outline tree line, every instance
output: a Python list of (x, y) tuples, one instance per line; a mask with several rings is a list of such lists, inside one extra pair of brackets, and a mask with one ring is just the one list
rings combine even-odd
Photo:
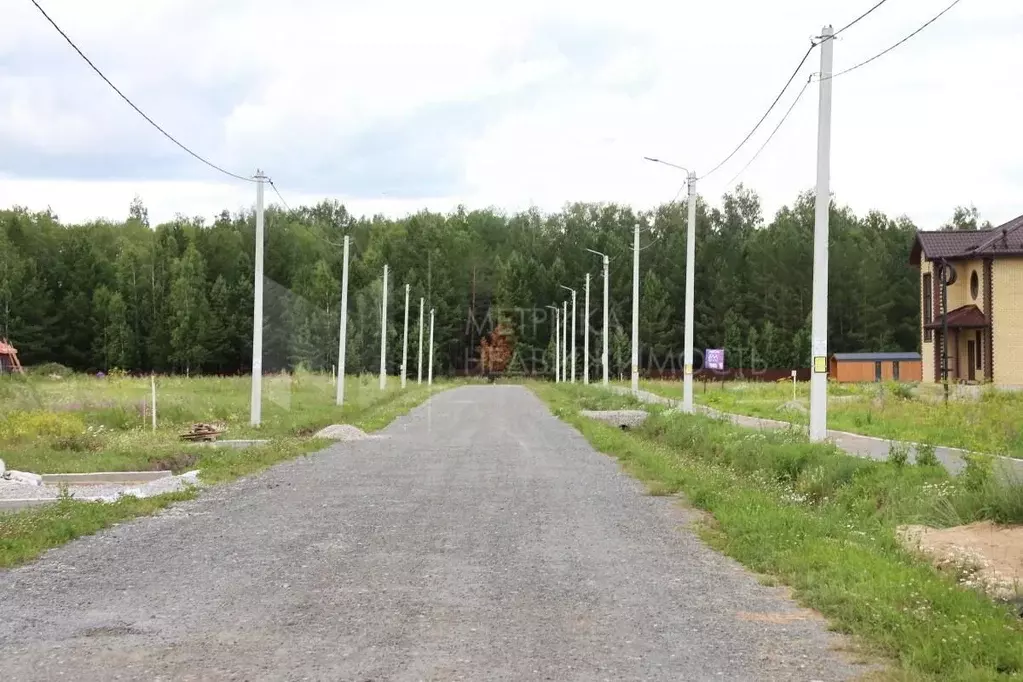
[[(326, 371), (337, 363), (343, 237), (351, 237), (347, 366), (350, 373), (378, 370), (383, 264), (389, 265), (388, 368), (393, 373), (400, 371), (405, 283), (410, 285), (409, 372), (415, 375), (420, 297), (435, 311), (436, 373), (478, 371), (481, 343), (501, 321), (514, 342), (509, 371), (552, 371), (553, 312), (546, 307), (566, 301), (564, 285), (577, 289), (577, 349), (582, 354), (584, 277), (591, 274), (591, 373), (599, 372), (603, 264), (587, 247), (610, 256), (611, 370), (627, 374), (630, 361), (633, 224), (641, 224), (640, 365), (646, 370), (682, 368), (686, 204), (667, 204), (646, 212), (615, 204), (571, 204), (554, 213), (459, 209), (445, 215), (425, 211), (399, 219), (353, 216), (338, 202), (326, 201), (288, 211), (272, 205), (265, 213), (264, 369), (271, 371), (305, 367)], [(78, 370), (236, 374), (251, 369), (253, 294), (254, 213), (222, 213), (212, 219), (183, 217), (152, 227), (142, 201), (135, 197), (123, 222), (62, 223), (55, 214), (16, 208), (0, 212), (0, 337), (10, 338), (25, 365), (56, 362)], [(814, 201), (806, 192), (766, 221), (756, 192), (740, 186), (712, 206), (698, 198), (695, 348), (724, 348), (730, 366), (803, 367), (809, 364)], [(844, 352), (918, 350), (918, 277), (906, 262), (916, 227), (909, 219), (872, 212), (862, 216), (833, 202), (831, 209), (829, 349)], [(976, 228), (976, 210), (957, 210), (961, 229)]]

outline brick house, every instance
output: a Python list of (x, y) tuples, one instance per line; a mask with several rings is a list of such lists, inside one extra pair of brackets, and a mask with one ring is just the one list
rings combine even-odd
[[(918, 231), (910, 256), (910, 264), (920, 270), (921, 314), (921, 349), (924, 382), (941, 382), (942, 348), (947, 354), (949, 381), (979, 382), (984, 381), (1006, 386), (1023, 386), (1023, 215), (998, 227), (975, 231)], [(947, 287), (947, 320), (942, 318), (942, 267), (947, 280), (953, 280)], [(948, 340), (941, 338), (947, 323)]]

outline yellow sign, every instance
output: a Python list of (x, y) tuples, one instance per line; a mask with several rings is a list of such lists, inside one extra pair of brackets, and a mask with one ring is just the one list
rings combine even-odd
[(684, 374), (689, 375), (693, 374), (693, 368), (692, 364), (686, 364), (684, 368)]
[(828, 369), (827, 364), (827, 360), (826, 356), (814, 356), (814, 373), (827, 373)]

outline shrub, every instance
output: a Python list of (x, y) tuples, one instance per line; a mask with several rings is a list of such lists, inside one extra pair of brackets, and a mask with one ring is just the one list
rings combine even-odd
[(912, 387), (907, 384), (896, 382), (889, 382), (886, 387), (889, 394), (893, 397), (900, 400), (913, 400), (914, 397)]
[(936, 455), (936, 449), (934, 445), (928, 444), (918, 444), (916, 447), (916, 465), (926, 467), (936, 467), (941, 465)]
[(14, 411), (4, 417), (0, 417), (0, 442), (20, 442), (40, 437), (65, 438), (80, 435), (85, 431), (85, 425), (80, 416), (74, 414), (38, 411)]
[(71, 369), (59, 363), (51, 362), (31, 366), (26, 368), (26, 372), (32, 375), (43, 376), (57, 375), (63, 378), (70, 377), (73, 373)]
[(907, 464), (909, 457), (909, 446), (903, 443), (895, 441), (892, 441), (889, 446), (888, 461), (896, 466), (901, 467)]
[(993, 458), (987, 455), (977, 454), (968, 454), (965, 459), (967, 464), (960, 476), (963, 487), (967, 490), (973, 492), (978, 492), (988, 488), (994, 479), (994, 465)]

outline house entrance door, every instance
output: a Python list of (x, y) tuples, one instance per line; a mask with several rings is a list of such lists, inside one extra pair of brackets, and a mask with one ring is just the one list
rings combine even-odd
[(977, 348), (975, 340), (968, 340), (968, 377), (969, 381), (976, 381), (976, 358)]

